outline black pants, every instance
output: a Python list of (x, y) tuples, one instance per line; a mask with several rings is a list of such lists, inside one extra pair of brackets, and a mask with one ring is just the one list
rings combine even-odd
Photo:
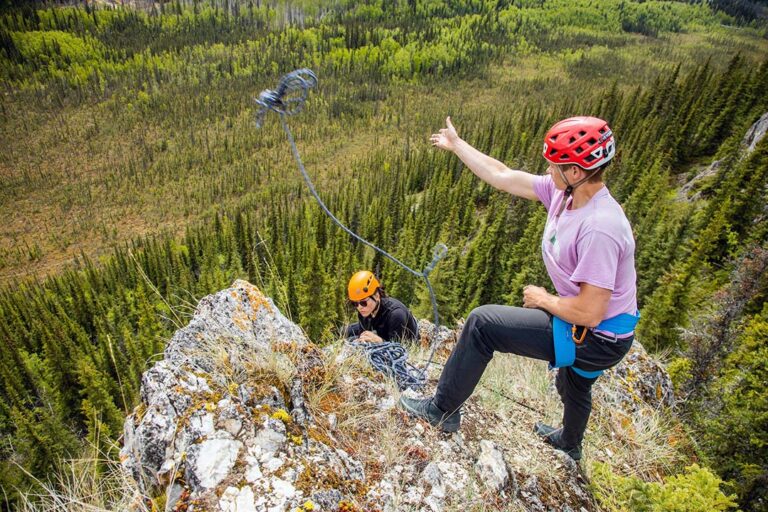
[[(457, 411), (474, 390), (495, 351), (515, 354), (547, 361), (555, 361), (551, 315), (542, 310), (493, 305), (477, 307), (469, 316), (457, 344), (445, 366), (439, 381), (435, 397), (435, 404), (445, 412)], [(557, 370), (556, 387), (564, 406), (562, 441), (569, 447), (580, 446), (592, 408), (591, 387), (596, 380), (579, 376), (570, 366)], [(582, 345), (577, 346), (575, 366), (590, 371), (608, 368), (619, 362), (630, 349), (633, 337), (613, 343), (602, 341), (590, 332)]]

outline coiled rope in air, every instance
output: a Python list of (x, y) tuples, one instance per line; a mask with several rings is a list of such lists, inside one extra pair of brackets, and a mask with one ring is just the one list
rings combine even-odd
[(412, 274), (424, 279), (429, 293), (433, 312), (434, 324), (432, 348), (426, 364), (421, 371), (407, 363), (407, 355), (401, 344), (392, 342), (374, 343), (351, 342), (352, 345), (364, 348), (373, 368), (395, 377), (401, 389), (422, 387), (426, 382), (427, 371), (438, 345), (438, 336), (439, 320), (436, 297), (428, 276), (440, 260), (446, 256), (447, 250), (445, 244), (439, 243), (434, 247), (432, 259), (422, 272), (413, 269), (386, 251), (362, 238), (340, 222), (326, 206), (318, 194), (303, 164), (291, 132), (285, 119), (302, 111), (310, 89), (317, 86), (317, 77), (311, 70), (303, 68), (284, 75), (280, 79), (276, 90), (264, 89), (255, 101), (260, 108), (256, 115), (256, 127), (261, 128), (266, 115), (270, 110), (279, 114), (283, 128), (286, 134), (299, 169), (311, 193), (322, 209), (336, 225), (357, 240), (378, 252)]

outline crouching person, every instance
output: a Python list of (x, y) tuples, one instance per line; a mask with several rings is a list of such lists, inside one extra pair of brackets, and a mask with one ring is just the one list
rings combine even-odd
[(398, 300), (388, 296), (378, 280), (372, 272), (365, 270), (354, 273), (348, 284), (348, 298), (356, 309), (359, 321), (346, 328), (345, 338), (352, 338), (365, 342), (400, 341), (415, 341), (418, 336), (418, 328), (416, 319), (405, 305)]

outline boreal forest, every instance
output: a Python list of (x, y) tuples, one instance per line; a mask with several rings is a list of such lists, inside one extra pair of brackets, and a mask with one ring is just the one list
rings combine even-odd
[[(159, 357), (174, 330), (184, 325), (201, 297), (229, 286), (238, 277), (256, 284), (318, 344), (332, 342), (354, 313), (346, 301), (346, 281), (354, 271), (368, 267), (381, 276), (389, 293), (411, 306), (418, 318), (431, 318), (430, 296), (421, 281), (337, 228), (308, 193), (276, 115), (256, 129), (254, 98), (290, 70), (310, 67), (319, 79), (301, 114), (288, 120), (309, 174), (330, 210), (353, 230), (414, 268), (424, 268), (439, 241), (449, 250), (432, 275), (442, 321), (451, 325), (483, 303), (521, 305), (523, 286), (532, 283), (552, 289), (540, 255), (540, 239), (546, 218), (544, 207), (496, 191), (476, 178), (454, 155), (432, 148), (427, 139), (450, 115), (463, 139), (512, 167), (541, 175), (547, 166), (540, 154), (544, 132), (557, 120), (578, 114), (607, 119), (616, 135), (618, 153), (605, 178), (634, 228), (640, 310), (638, 340), (666, 364), (674, 383), (681, 428), (670, 433), (669, 443), (684, 443), (690, 459), (715, 474), (744, 511), (765, 510), (768, 500), (768, 140), (746, 147), (745, 136), (768, 110), (768, 13), (763, 1), (517, 0), (243, 0), (38, 3), (4, 1), (0, 9), (0, 483), (6, 510), (61, 469), (61, 462), (94, 451), (115, 460), (125, 417), (137, 403), (142, 372)], [(616, 510), (660, 510), (650, 502), (641, 505), (613, 498)], [(633, 478), (631, 467), (620, 476), (592, 472), (594, 479)], [(682, 467), (659, 467), (658, 478), (682, 473)], [(639, 489), (652, 484), (634, 478), (628, 485)]]

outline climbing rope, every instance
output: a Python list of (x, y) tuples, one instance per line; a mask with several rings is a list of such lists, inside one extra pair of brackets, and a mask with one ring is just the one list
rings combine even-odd
[[(302, 162), (286, 118), (302, 111), (310, 89), (317, 86), (317, 77), (310, 69), (303, 68), (284, 75), (280, 79), (276, 90), (264, 89), (255, 101), (260, 108), (256, 115), (256, 127), (261, 128), (266, 115), (270, 110), (279, 114), (283, 128), (286, 134), (299, 169), (311, 193), (324, 212), (340, 228), (357, 240), (378, 252), (413, 275), (424, 279), (429, 293), (433, 312), (434, 324), (433, 339), (438, 341), (439, 320), (436, 297), (428, 276), (440, 260), (446, 256), (448, 250), (445, 244), (439, 243), (433, 248), (432, 259), (422, 272), (413, 269), (386, 251), (362, 238), (340, 222), (326, 206), (318, 194)], [(433, 344), (427, 363), (420, 372), (407, 363), (401, 364), (401, 356), (395, 346), (399, 346), (404, 351), (401, 345), (395, 343), (391, 344), (372, 351), (376, 354), (377, 361), (391, 361), (407, 370), (408, 378), (402, 374), (402, 378), (411, 383), (409, 387), (422, 387), (426, 381), (426, 373), (439, 344)], [(385, 373), (401, 375), (390, 365)], [(381, 355), (392, 351), (386, 356)]]
[(408, 357), (407, 352), (401, 343), (393, 342), (364, 342), (353, 340), (347, 340), (347, 344), (352, 347), (363, 350), (371, 366), (375, 369), (393, 378), (397, 383), (400, 391), (410, 388), (417, 389), (423, 386), (426, 382), (426, 375), (420, 370), (407, 361)]

